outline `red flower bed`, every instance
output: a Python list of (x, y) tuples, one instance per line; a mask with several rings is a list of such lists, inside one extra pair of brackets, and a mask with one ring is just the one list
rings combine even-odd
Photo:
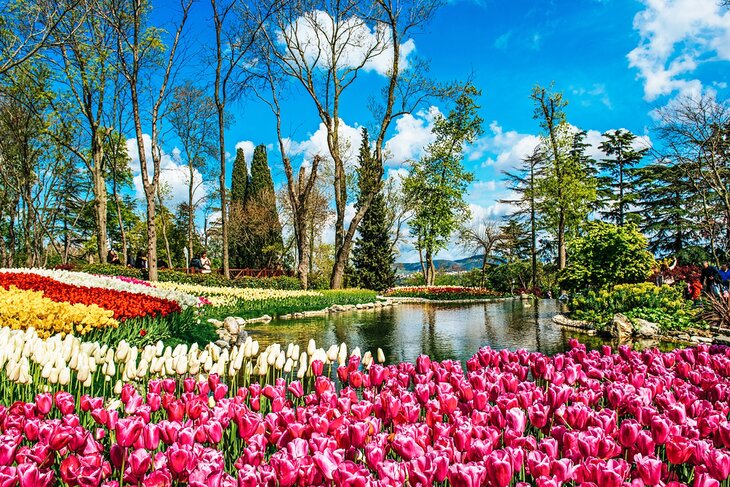
[(448, 286), (417, 286), (413, 287), (398, 287), (387, 290), (384, 295), (390, 297), (422, 298), (432, 300), (453, 300), (476, 299), (484, 299), (500, 297), (502, 294), (487, 288)]
[(141, 294), (122, 291), (72, 285), (63, 283), (47, 277), (28, 273), (0, 273), (0, 285), (7, 290), (11, 285), (23, 290), (43, 291), (44, 296), (56, 302), (66, 302), (73, 304), (79, 303), (87, 305), (95, 304), (103, 308), (114, 311), (114, 318), (120, 321), (128, 319), (149, 316), (164, 316), (181, 311), (179, 304), (172, 301)]

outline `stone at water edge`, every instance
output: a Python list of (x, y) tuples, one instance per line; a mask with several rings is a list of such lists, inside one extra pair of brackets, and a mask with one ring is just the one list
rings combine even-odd
[(646, 320), (640, 319), (636, 319), (636, 323), (638, 327), (637, 335), (644, 337), (650, 338), (655, 336), (659, 334), (659, 325), (655, 323)]
[(611, 336), (618, 339), (621, 342), (630, 341), (633, 333), (633, 325), (626, 316), (620, 313), (616, 313), (613, 318), (610, 329)]
[(234, 336), (238, 334), (240, 329), (238, 321), (235, 317), (227, 317), (224, 321), (224, 325), (227, 332)]
[(220, 328), (224, 326), (224, 323), (216, 319), (211, 318), (211, 319), (206, 320), (210, 323), (213, 324), (216, 328)]
[(713, 341), (717, 344), (722, 345), (730, 346), (730, 336), (724, 335), (717, 335), (719, 336), (715, 336)]

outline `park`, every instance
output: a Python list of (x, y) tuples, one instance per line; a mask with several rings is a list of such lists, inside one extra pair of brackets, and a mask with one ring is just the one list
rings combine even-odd
[(588, 1), (294, 0), (0, 0), (0, 487), (346, 486), (557, 487), (729, 487), (730, 481), (730, 59), (730, 4), (725, 0)]

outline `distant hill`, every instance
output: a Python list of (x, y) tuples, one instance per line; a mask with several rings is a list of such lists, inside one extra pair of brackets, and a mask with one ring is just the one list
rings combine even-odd
[[(469, 270), (481, 268), (482, 262), (482, 255), (477, 255), (471, 257), (455, 260), (438, 259), (433, 262), (437, 270), (437, 271), (452, 272), (469, 271)], [(421, 267), (419, 262), (415, 262), (411, 263), (395, 263), (397, 273), (402, 274), (408, 274), (421, 271)]]

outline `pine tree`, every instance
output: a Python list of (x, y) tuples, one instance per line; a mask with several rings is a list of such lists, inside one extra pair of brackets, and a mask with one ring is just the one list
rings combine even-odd
[[(354, 245), (352, 259), (354, 268), (353, 275), (353, 284), (362, 288), (371, 289), (380, 291), (393, 286), (395, 281), (394, 255), (392, 251), (389, 229), (387, 222), (385, 201), (381, 187), (375, 194), (358, 228), (359, 236)], [(359, 153), (358, 182), (359, 195), (366, 195), (370, 194), (368, 185), (373, 184), (374, 179), (371, 175), (377, 171), (376, 161), (370, 150), (367, 129), (362, 130), (362, 142)], [(362, 204), (359, 197), (355, 207), (357, 208)]]
[(603, 133), (604, 140), (599, 147), (608, 157), (598, 163), (598, 168), (606, 174), (598, 179), (599, 184), (598, 192), (604, 203), (608, 206), (608, 210), (600, 212), (606, 219), (619, 225), (623, 225), (629, 213), (629, 206), (636, 201), (636, 186), (637, 177), (636, 172), (631, 169), (638, 164), (649, 148), (634, 149), (636, 136), (629, 131), (619, 130)]

